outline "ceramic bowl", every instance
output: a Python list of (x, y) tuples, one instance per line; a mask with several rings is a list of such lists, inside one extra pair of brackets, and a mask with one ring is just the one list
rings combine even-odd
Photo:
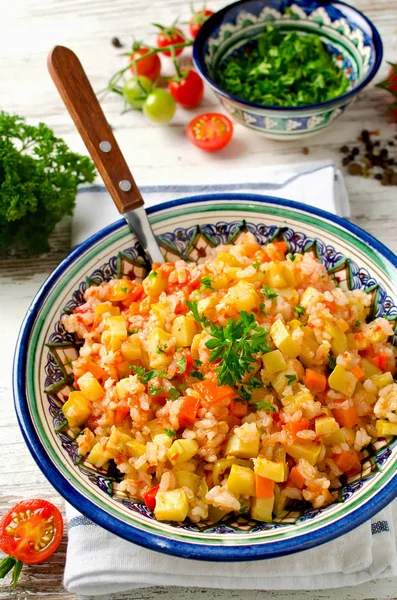
[[(193, 52), (195, 66), (204, 80), (213, 90), (224, 107), (238, 122), (272, 139), (287, 140), (302, 139), (322, 131), (344, 112), (376, 74), (381, 63), (383, 51), (380, 36), (372, 22), (359, 11), (339, 0), (323, 2), (312, 0), (242, 0), (224, 8), (211, 17), (202, 27), (195, 41)], [(299, 107), (277, 107), (259, 104), (240, 99), (226, 92), (215, 83), (214, 76), (220, 63), (235, 53), (240, 53), (248, 42), (260, 37), (268, 23), (284, 31), (295, 30), (304, 34), (313, 33), (319, 35), (339, 67), (344, 71), (350, 82), (349, 91), (335, 99), (321, 103)]]
[[(368, 519), (397, 495), (397, 439), (381, 439), (366, 450), (361, 472), (348, 480), (340, 491), (339, 501), (321, 510), (289, 510), (271, 523), (255, 522), (244, 516), (230, 516), (217, 523), (181, 524), (158, 522), (143, 504), (136, 502), (122, 491), (114, 474), (95, 468), (79, 457), (75, 439), (80, 431), (68, 429), (61, 410), (72, 386), (71, 362), (78, 354), (78, 344), (73, 335), (65, 332), (60, 322), (61, 314), (71, 311), (83, 302), (83, 294), (88, 285), (122, 275), (144, 277), (146, 269), (137, 241), (123, 220), (101, 231), (76, 248), (57, 268), (37, 294), (23, 323), (16, 351), (14, 373), (14, 391), (17, 414), (28, 447), (45, 475), (62, 496), (89, 518), (121, 537), (149, 548), (183, 557), (220, 561), (249, 560), (279, 556), (316, 546), (345, 533)], [(243, 231), (250, 230), (261, 244), (276, 239), (286, 241), (290, 252), (309, 252), (316, 255), (344, 288), (361, 289), (370, 295), (372, 303), (372, 317), (381, 315), (395, 323), (397, 319), (397, 257), (364, 231), (336, 216), (296, 203), (264, 196), (237, 194), (224, 194), (186, 198), (147, 209), (167, 261), (183, 257), (193, 261), (203, 262), (208, 251), (216, 245), (235, 242)]]

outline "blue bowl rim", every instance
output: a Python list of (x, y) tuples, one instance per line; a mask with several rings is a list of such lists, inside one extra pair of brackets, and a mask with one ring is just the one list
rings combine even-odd
[(356, 8), (341, 0), (325, 0), (320, 4), (339, 5), (347, 7), (362, 17), (368, 24), (372, 32), (375, 52), (375, 62), (365, 79), (350, 91), (342, 95), (320, 103), (301, 106), (278, 106), (256, 103), (242, 99), (227, 92), (216, 83), (207, 73), (203, 58), (202, 51), (205, 42), (215, 26), (219, 24), (224, 16), (230, 9), (239, 5), (244, 5), (248, 0), (238, 0), (215, 13), (205, 22), (199, 31), (193, 45), (193, 59), (195, 66), (206, 83), (212, 87), (219, 94), (244, 106), (278, 112), (294, 111), (301, 112), (318, 108), (322, 108), (331, 107), (342, 100), (347, 102), (368, 85), (375, 76), (381, 64), (383, 56), (383, 44), (379, 33), (372, 21)]
[[(132, 525), (127, 525), (121, 520), (108, 514), (75, 489), (64, 476), (60, 474), (47, 454), (37, 434), (28, 409), (28, 399), (26, 391), (26, 362), (29, 349), (29, 338), (36, 319), (49, 293), (68, 268), (73, 263), (92, 246), (110, 234), (127, 225), (124, 219), (109, 225), (93, 235), (70, 252), (43, 283), (32, 302), (21, 326), (14, 354), (13, 371), (13, 392), (15, 409), (24, 440), (39, 468), (57, 491), (83, 514), (97, 524), (120, 537), (149, 549), (184, 558), (208, 561), (221, 562), (247, 561), (274, 558), (306, 550), (335, 539), (362, 524), (381, 510), (397, 496), (397, 474), (372, 498), (347, 515), (334, 522), (292, 539), (261, 543), (256, 545), (241, 546), (223, 545), (216, 546), (177, 541), (155, 534), (149, 534)], [(149, 215), (169, 208), (206, 201), (216, 201), (261, 202), (300, 210), (328, 220), (348, 230), (374, 249), (385, 258), (397, 269), (397, 256), (371, 235), (356, 225), (340, 217), (319, 209), (297, 202), (265, 195), (226, 193), (224, 194), (205, 194), (169, 201), (147, 209)]]

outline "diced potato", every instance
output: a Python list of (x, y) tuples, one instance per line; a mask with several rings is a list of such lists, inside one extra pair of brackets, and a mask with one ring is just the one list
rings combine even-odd
[(381, 375), (382, 371), (374, 365), (368, 360), (364, 358), (363, 358), (361, 362), (361, 366), (364, 372), (366, 378), (370, 378), (375, 375)]
[(167, 314), (168, 314), (169, 310), (165, 304), (161, 303), (156, 303), (151, 305), (151, 312), (159, 322), (161, 327), (164, 328), (165, 323)]
[(342, 426), (341, 431), (344, 437), (344, 441), (350, 445), (353, 445), (355, 441), (356, 433), (354, 429), (352, 428), (347, 427), (343, 427)]
[[(225, 271), (220, 274), (215, 275), (211, 275), (211, 286), (214, 290), (218, 290), (227, 288), (230, 282), (230, 277), (226, 271), (226, 268)], [(232, 269), (237, 271), (239, 270), (238, 268), (234, 268)]]
[(111, 316), (106, 318), (106, 326), (108, 330), (110, 335), (106, 339), (105, 343), (108, 349), (108, 350), (115, 351), (119, 350), (121, 346), (123, 341), (126, 340), (128, 336), (127, 331), (127, 322), (123, 316)]
[(124, 378), (130, 375), (131, 371), (131, 361), (129, 360), (122, 360), (124, 361), (118, 363), (115, 365), (117, 372), (119, 378)]
[(156, 418), (146, 423), (145, 426), (149, 428), (152, 439), (153, 440), (156, 435), (160, 434), (164, 434), (164, 428), (160, 421)]
[[(297, 319), (293, 319), (287, 323), (290, 330), (291, 331), (293, 331), (297, 329), (302, 327), (302, 323)], [(279, 290), (282, 291), (284, 290)]]
[(173, 465), (185, 462), (191, 459), (196, 453), (198, 449), (198, 444), (195, 440), (191, 439), (178, 439), (180, 440), (175, 440), (170, 448), (167, 452), (167, 457)]
[(88, 371), (78, 379), (77, 383), (81, 391), (88, 400), (95, 401), (101, 399), (104, 395), (104, 390), (98, 381), (92, 374), (92, 373)]
[(385, 372), (385, 373), (374, 375), (371, 378), (372, 382), (375, 384), (378, 389), (381, 389), (386, 386), (393, 383), (393, 377), (391, 373), (392, 372)]
[(194, 473), (188, 471), (182, 470), (178, 470), (174, 472), (178, 488), (186, 487), (190, 488), (195, 495), (197, 493), (200, 482), (200, 477)]
[(254, 472), (259, 475), (266, 478), (270, 479), (276, 482), (283, 482), (285, 479), (285, 462), (277, 462), (269, 460), (262, 456), (258, 456), (257, 458), (253, 460), (254, 464)]
[(279, 486), (276, 484), (274, 488), (274, 503), (273, 512), (276, 517), (281, 517), (283, 514), (285, 510), (286, 506), (288, 502), (288, 498), (285, 496), (281, 494), (281, 490)]
[(280, 288), (287, 288), (289, 287), (294, 288), (296, 284), (295, 278), (292, 265), (285, 265), (281, 263), (271, 263), (266, 267), (265, 278), (265, 283), (270, 287), (279, 289)]
[(345, 442), (345, 438), (343, 434), (341, 427), (333, 432), (327, 435), (326, 435), (322, 438), (322, 442), (327, 446), (332, 446), (341, 444)]
[(235, 307), (237, 311), (250, 311), (258, 307), (259, 307), (260, 301), (259, 297), (253, 285), (241, 279), (236, 285), (231, 287), (223, 299), (224, 303)]
[(69, 396), (68, 400), (62, 405), (62, 411), (67, 420), (70, 427), (79, 427), (86, 422), (91, 413), (92, 407), (90, 400), (88, 400), (82, 392), (76, 391), (72, 391)]
[(300, 305), (304, 307), (306, 309), (308, 308), (309, 304), (319, 302), (322, 298), (322, 293), (317, 290), (317, 289), (312, 287), (308, 287), (304, 292), (301, 297), (300, 301)]
[(281, 319), (277, 319), (272, 325), (270, 330), (270, 334), (277, 348), (286, 355), (291, 358), (297, 357), (300, 352), (300, 347), (298, 343), (293, 339)]
[(206, 334), (201, 333), (195, 335), (192, 341), (191, 348), (191, 352), (194, 359), (198, 359), (199, 357), (199, 345), (206, 335)]
[(123, 358), (129, 361), (133, 361), (141, 359), (141, 343), (140, 338), (138, 334), (132, 334), (122, 343), (120, 348)]
[(152, 270), (146, 278), (142, 282), (143, 287), (146, 294), (152, 298), (158, 298), (163, 291), (165, 290), (166, 286), (166, 280), (160, 271)]
[(123, 301), (127, 299), (130, 292), (134, 284), (131, 280), (123, 278), (124, 279), (114, 280), (112, 281), (110, 287), (109, 300), (113, 302), (116, 301)]
[(315, 431), (317, 436), (323, 435), (327, 435), (332, 433), (339, 429), (339, 425), (333, 417), (325, 416), (327, 417), (320, 417), (315, 420)]
[(187, 517), (189, 505), (185, 491), (182, 488), (169, 491), (158, 491), (156, 497), (156, 504), (154, 512), (156, 519), (162, 521), (168, 520), (171, 521), (183, 521)]
[(227, 487), (230, 492), (236, 495), (251, 496), (255, 495), (255, 486), (254, 473), (252, 469), (248, 468), (236, 464), (232, 464), (229, 476), (227, 480)]
[(158, 369), (169, 365), (172, 360), (172, 356), (158, 350), (159, 348), (165, 350), (169, 340), (172, 336), (159, 327), (157, 327), (152, 330), (147, 339), (147, 343), (150, 365), (151, 369)]
[(383, 437), (392, 436), (397, 436), (397, 423), (392, 423), (386, 420), (382, 420), (378, 419), (380, 420), (376, 420), (376, 428), (378, 435)]
[(131, 441), (133, 441), (131, 437), (125, 433), (113, 428), (110, 435), (106, 446), (106, 450), (109, 455), (113, 458), (120, 454), (126, 453), (126, 444)]
[(347, 339), (346, 335), (339, 327), (329, 320), (324, 320), (324, 328), (327, 333), (331, 336), (331, 348), (334, 354), (337, 356), (344, 353), (347, 349)]
[(316, 353), (319, 348), (319, 345), (312, 335), (307, 335), (309, 336), (305, 336), (299, 356), (299, 359), (305, 367), (310, 367), (314, 366), (314, 357)]
[(240, 458), (252, 458), (257, 456), (259, 451), (260, 439), (260, 433), (257, 429), (257, 436), (255, 440), (249, 442), (245, 442), (240, 439), (236, 434), (232, 434), (229, 438), (226, 447), (225, 454), (228, 456), (234, 456)]
[(161, 447), (166, 446), (164, 447), (170, 448), (172, 444), (172, 439), (165, 433), (159, 433), (153, 436), (153, 441), (157, 446)]
[(227, 265), (233, 267), (240, 267), (243, 265), (242, 264), (233, 254), (225, 252), (219, 252), (217, 256), (215, 261), (216, 263), (222, 265), (220, 266)]
[(98, 317), (102, 316), (104, 314), (108, 313), (115, 316), (120, 315), (120, 308), (111, 304), (111, 302), (102, 302), (104, 303), (99, 303), (95, 304), (95, 316)]
[[(294, 305), (297, 305), (299, 301), (299, 295), (297, 291), (295, 289), (291, 288), (286, 288), (288, 289), (280, 289), (278, 290), (278, 294)], [(297, 321), (300, 324), (297, 326), (300, 326), (301, 322)]]
[(253, 519), (264, 522), (272, 522), (272, 515), (274, 504), (274, 498), (255, 498), (255, 496), (252, 500), (250, 514)]
[(127, 398), (130, 394), (131, 397), (131, 386), (135, 386), (134, 380), (132, 375), (130, 376), (122, 379), (117, 382), (116, 387), (117, 395), (119, 400), (123, 400)]
[(373, 323), (369, 324), (369, 325), (366, 331), (366, 336), (373, 344), (387, 341), (389, 337), (389, 334), (383, 330), (383, 328), (379, 326), (376, 319)]
[(97, 442), (92, 449), (87, 458), (87, 461), (98, 468), (102, 467), (108, 462), (111, 457), (107, 451), (103, 449), (101, 442)]
[(216, 296), (210, 296), (212, 297), (203, 298), (198, 301), (197, 304), (198, 313), (208, 318), (211, 318), (219, 301)]
[(349, 372), (341, 365), (337, 364), (328, 379), (329, 386), (334, 390), (338, 391), (349, 397), (353, 395), (358, 380), (353, 374)]
[(308, 403), (311, 404), (315, 400), (313, 395), (310, 391), (302, 390), (290, 396), (285, 396), (281, 398), (281, 401), (284, 406), (288, 406), (290, 408), (294, 407), (294, 410), (302, 410), (305, 417), (305, 410), (304, 406)]
[(142, 443), (134, 439), (129, 438), (131, 439), (126, 442), (126, 447), (127, 453), (129, 457), (138, 458), (144, 454), (145, 454), (146, 450), (145, 444)]
[(291, 445), (285, 447), (287, 453), (291, 456), (296, 460), (303, 459), (307, 460), (310, 464), (314, 466), (317, 462), (321, 451), (321, 444), (309, 443), (302, 443), (296, 442)]
[(187, 315), (178, 315), (174, 320), (171, 329), (171, 335), (176, 338), (176, 348), (191, 346), (193, 339), (197, 332), (196, 322), (193, 316)]
[(268, 373), (273, 374), (284, 369), (287, 365), (285, 360), (280, 350), (274, 350), (276, 351), (269, 352), (263, 355), (262, 359), (264, 366), (268, 372)]

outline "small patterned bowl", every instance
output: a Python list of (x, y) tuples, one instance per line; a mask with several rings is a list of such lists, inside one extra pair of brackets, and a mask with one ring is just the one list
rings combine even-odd
[[(368, 519), (397, 495), (397, 439), (382, 439), (366, 450), (361, 473), (350, 478), (341, 489), (338, 502), (321, 510), (292, 508), (271, 523), (256, 522), (243, 515), (228, 517), (217, 523), (181, 524), (158, 522), (143, 504), (136, 502), (120, 489), (117, 473), (95, 468), (79, 456), (75, 439), (80, 431), (70, 429), (64, 419), (61, 408), (72, 388), (71, 362), (78, 354), (79, 341), (64, 330), (60, 322), (61, 315), (72, 310), (82, 303), (86, 286), (117, 276), (128, 275), (143, 279), (147, 269), (136, 240), (123, 220), (107, 227), (76, 248), (55, 270), (34, 299), (22, 326), (16, 352), (14, 368), (14, 395), (18, 419), (28, 447), (49, 481), (75, 507), (98, 524), (126, 539), (152, 549), (183, 557), (219, 561), (239, 561), (273, 557), (304, 550), (340, 536)], [(361, 289), (370, 295), (372, 302), (372, 317), (383, 315), (393, 323), (397, 323), (397, 257), (364, 231), (338, 217), (300, 204), (264, 196), (237, 194), (216, 194), (173, 201), (148, 210), (151, 222), (167, 261), (182, 257), (197, 262), (204, 260), (208, 250), (216, 245), (234, 242), (243, 231), (250, 230), (261, 244), (274, 239), (285, 240), (291, 252), (310, 252), (318, 257), (344, 288)]]
[[(193, 56), (195, 65), (204, 80), (214, 91), (223, 106), (237, 121), (269, 138), (280, 140), (291, 140), (308, 137), (321, 131), (341, 115), (376, 74), (381, 63), (383, 52), (380, 36), (372, 22), (359, 11), (339, 0), (323, 2), (312, 0), (242, 0), (224, 8), (211, 17), (202, 27), (194, 43)], [(344, 71), (350, 82), (349, 90), (341, 96), (322, 103), (298, 107), (277, 107), (259, 104), (240, 99), (226, 92), (215, 83), (214, 76), (220, 63), (243, 48), (248, 42), (261, 36), (267, 23), (284, 30), (318, 34), (340, 68)]]

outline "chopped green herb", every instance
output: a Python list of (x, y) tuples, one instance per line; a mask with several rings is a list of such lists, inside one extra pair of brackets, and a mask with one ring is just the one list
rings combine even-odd
[(261, 380), (255, 377), (252, 377), (249, 382), (249, 387), (253, 389), (257, 389), (262, 387), (262, 385), (263, 385)]
[(203, 362), (202, 361), (198, 359), (194, 359), (195, 364), (198, 366), (202, 366)]
[(295, 307), (295, 313), (298, 318), (305, 314), (306, 310), (303, 306), (299, 306), (299, 305)]
[(152, 385), (150, 385), (148, 389), (151, 396), (155, 396), (158, 395), (164, 391), (165, 391), (165, 388), (161, 387), (156, 387)]
[(356, 326), (354, 327), (359, 327), (360, 325), (360, 321), (357, 320), (354, 325)]
[(139, 332), (139, 329), (137, 328), (133, 328), (135, 329), (129, 330), (128, 329), (127, 333), (129, 336), (135, 334)]
[(165, 354), (165, 350), (164, 350), (159, 346), (157, 346), (156, 351), (157, 354)]
[(186, 370), (187, 364), (186, 358), (187, 357), (183, 356), (177, 360), (176, 359), (176, 363), (179, 368), (179, 374), (183, 374)]
[(269, 287), (267, 286), (263, 286), (262, 290), (261, 290), (264, 295), (270, 300), (274, 300), (278, 295), (278, 293), (277, 293)]
[(256, 270), (259, 270), (261, 265), (260, 261), (257, 260), (253, 262), (252, 265)]
[(331, 356), (329, 356), (328, 359), (328, 364), (329, 368), (331, 371), (335, 369), (336, 365), (336, 361), (335, 357)]
[(205, 380), (203, 375), (200, 371), (192, 371), (191, 370), (190, 375), (201, 381)]
[(296, 376), (295, 375), (291, 375), (287, 374), (286, 376), (285, 374), (286, 379), (287, 379), (289, 384), (291, 384), (297, 380)]
[(164, 432), (167, 436), (171, 438), (176, 437), (176, 435), (177, 435), (175, 431), (165, 428), (164, 427)]
[(159, 377), (161, 378), (165, 376), (165, 371), (163, 370), (159, 371), (155, 370), (151, 370), (147, 371), (145, 367), (141, 367), (133, 365), (130, 365), (130, 367), (138, 377), (139, 381), (144, 384), (146, 384), (155, 377)]
[(171, 388), (168, 390), (168, 394), (170, 395), (172, 400), (174, 400), (180, 397), (181, 395), (181, 393), (175, 388)]
[(131, 290), (129, 288), (124, 286), (125, 287), (121, 287), (120, 289), (123, 293), (127, 293)]
[(156, 277), (157, 277), (158, 273), (157, 271), (153, 270), (149, 273), (148, 278), (152, 279)]
[(103, 435), (106, 435), (110, 429), (110, 425), (108, 424), (104, 427), (103, 431)]
[(350, 81), (336, 63), (319, 36), (315, 34), (302, 35), (295, 31), (285, 32), (268, 24), (262, 37), (252, 41), (241, 52), (235, 52), (225, 61), (221, 62), (217, 69), (215, 81), (223, 90), (242, 99), (261, 104), (276, 106), (299, 106), (316, 104), (333, 99), (345, 93), (349, 89)]
[(261, 313), (265, 316), (266, 316), (265, 307), (265, 305), (262, 301), (259, 306), (260, 310)]
[(201, 286), (199, 291), (209, 290), (213, 290), (211, 279), (209, 275), (205, 277), (204, 277), (201, 279), (200, 280)]
[(288, 254), (288, 258), (289, 258), (291, 262), (294, 262), (296, 258), (296, 255), (294, 254)]
[(258, 411), (263, 410), (269, 411), (272, 412), (277, 412), (277, 409), (269, 403), (267, 402), (255, 402), (257, 403), (253, 403), (256, 407)]
[(248, 513), (249, 507), (248, 505), (244, 504), (244, 502), (240, 501), (240, 509), (239, 513), (244, 515)]

